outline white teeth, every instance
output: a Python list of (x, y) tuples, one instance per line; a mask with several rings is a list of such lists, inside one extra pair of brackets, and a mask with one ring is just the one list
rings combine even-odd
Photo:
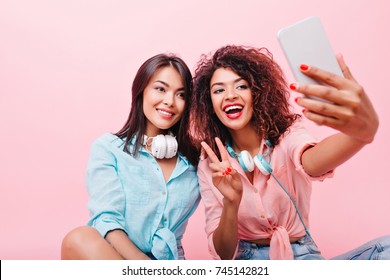
[(244, 107), (235, 105), (233, 106), (227, 107), (225, 110), (225, 112), (229, 112), (231, 110), (237, 109), (241, 109)]
[(159, 110), (157, 110), (158, 112), (164, 115), (171, 116), (174, 114), (165, 111)]

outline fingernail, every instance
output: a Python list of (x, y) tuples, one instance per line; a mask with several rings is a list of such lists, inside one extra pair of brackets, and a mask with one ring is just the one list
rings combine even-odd
[(309, 66), (305, 64), (301, 64), (300, 67), (301, 70), (305, 71), (309, 69)]
[(226, 170), (226, 173), (231, 173), (232, 171), (232, 170), (229, 166)]
[(297, 104), (298, 102), (298, 98), (297, 96), (294, 100)]
[(304, 113), (308, 110), (304, 109), (303, 108), (302, 113)]
[(289, 87), (290, 87), (291, 90), (297, 90), (298, 86), (298, 84), (296, 83), (291, 83)]

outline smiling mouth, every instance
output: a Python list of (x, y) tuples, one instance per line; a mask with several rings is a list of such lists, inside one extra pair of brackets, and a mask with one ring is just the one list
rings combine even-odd
[(243, 106), (239, 105), (230, 105), (232, 106), (228, 106), (224, 108), (224, 112), (229, 115), (231, 115), (239, 113), (243, 110)]
[(164, 110), (158, 109), (157, 108), (157, 112), (158, 112), (163, 115), (166, 116), (170, 117), (174, 115), (175, 114)]

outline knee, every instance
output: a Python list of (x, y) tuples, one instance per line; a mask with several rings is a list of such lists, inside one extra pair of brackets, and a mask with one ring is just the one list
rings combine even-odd
[(95, 237), (100, 237), (100, 234), (94, 228), (87, 226), (82, 226), (77, 228), (76, 228), (69, 232), (64, 238), (62, 242), (61, 249), (61, 259), (79, 259), (82, 254), (83, 249), (87, 244), (91, 240)]
[(384, 235), (386, 236), (382, 236), (376, 239), (377, 243), (381, 243), (380, 244), (388, 249), (390, 249), (390, 235)]
[(390, 235), (384, 235), (386, 236), (382, 236), (376, 239), (376, 246), (378, 253), (378, 254), (375, 259), (382, 260), (390, 260)]

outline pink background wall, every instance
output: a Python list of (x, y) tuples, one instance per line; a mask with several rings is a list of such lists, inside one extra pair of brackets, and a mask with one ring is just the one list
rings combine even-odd
[[(338, 169), (335, 178), (314, 186), (311, 217), (311, 231), (326, 257), (334, 256), (377, 236), (390, 233), (390, 190), (388, 181), (389, 167), (390, 100), (388, 87), (390, 58), (389, 16), (390, 4), (385, 0), (362, 1), (356, 0), (296, 1), (228, 1), (182, 1), (176, 0), (154, 1), (114, 1), (92, 0), (83, 1), (19, 0), (5, 1), (0, 2), (0, 233), (0, 259), (59, 259), (62, 237), (72, 228), (85, 223), (88, 218), (86, 206), (87, 198), (84, 182), (85, 169), (91, 141), (105, 132), (117, 131), (123, 124), (129, 111), (131, 82), (136, 70), (144, 60), (157, 53), (169, 51), (179, 53), (192, 69), (201, 54), (229, 43), (268, 47), (284, 69), (289, 81), (294, 81), (276, 38), (277, 29), (311, 15), (318, 15), (324, 24), (335, 51), (342, 52), (355, 76), (365, 88), (375, 106), (382, 122), (374, 143), (364, 148), (358, 155)], [(203, 205), (199, 206), (188, 227), (184, 242), (188, 259), (209, 259), (204, 231)], [(313, 134), (321, 138), (329, 134), (331, 130), (308, 124)]]

